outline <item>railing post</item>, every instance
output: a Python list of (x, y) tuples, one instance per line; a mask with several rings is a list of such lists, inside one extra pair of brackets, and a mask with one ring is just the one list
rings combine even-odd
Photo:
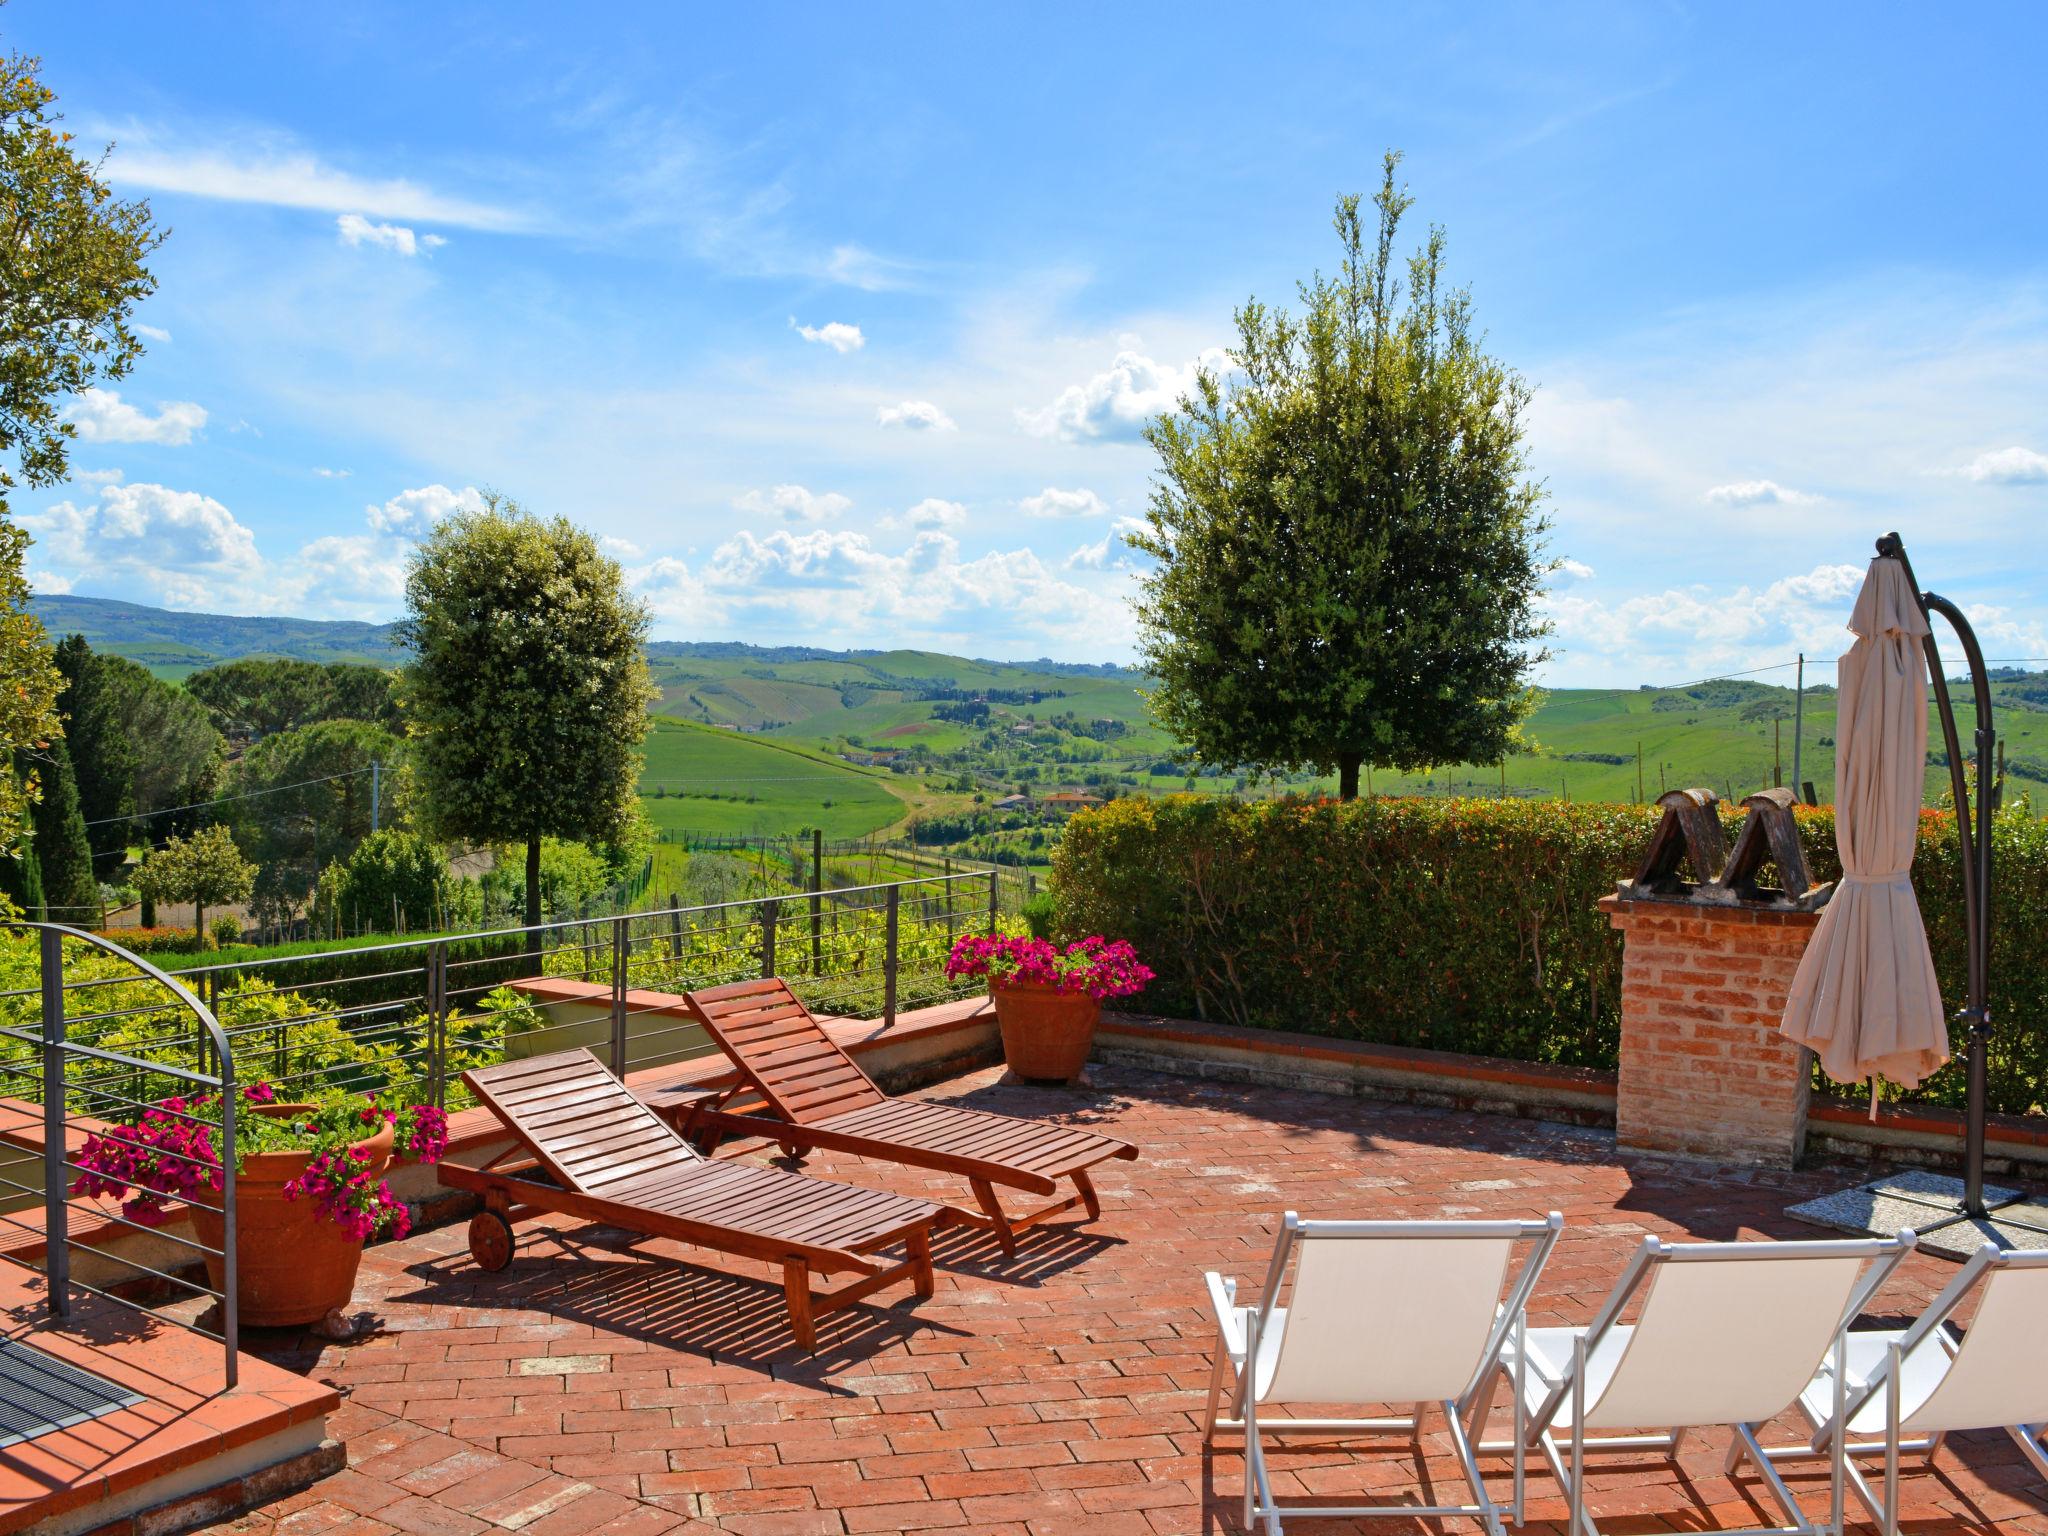
[(627, 961), (628, 941), (626, 919), (620, 917), (612, 919), (611, 1065), (615, 1075), (624, 1080), (627, 1068)]
[(898, 1001), (899, 932), (900, 910), (900, 885), (892, 884), (887, 887), (885, 903), (885, 947), (883, 969), (884, 992), (882, 1021), (885, 1029), (892, 1027), (896, 1021)]
[(680, 963), (683, 950), (683, 928), (679, 893), (669, 893), (668, 903), (670, 910), (670, 953), (672, 962)]
[(997, 931), (999, 916), (999, 900), (998, 871), (993, 865), (989, 871), (988, 924), (988, 933), (992, 935)]
[(238, 1240), (236, 1146), (238, 1099), (239, 1093), (233, 1068), (232, 1045), (223, 1026), (217, 1076), (222, 1110), (223, 1143), (221, 1148), (222, 1186), (220, 1191), (223, 1233), (221, 1318), (225, 1355), (224, 1376), (226, 1388), (233, 1390), (238, 1384)]
[(68, 1280), (69, 1256), (65, 1119), (68, 1100), (64, 1047), (65, 1037), (62, 936), (55, 928), (45, 927), (39, 931), (42, 1014), (42, 1065), (44, 1112), (44, 1205), (48, 1309), (53, 1316), (66, 1317), (69, 1311)]
[(762, 902), (760, 919), (762, 931), (761, 954), (761, 977), (765, 980), (777, 975), (776, 957), (779, 904), (772, 899)]
[(822, 868), (823, 846), (822, 831), (814, 828), (811, 870), (809, 912), (811, 940), (811, 975), (822, 976), (822, 900), (819, 894), (822, 890)]
[(429, 1094), (434, 1105), (445, 1110), (447, 1097), (447, 1080), (446, 1063), (448, 1032), (447, 999), (447, 952), (445, 942), (436, 941), (429, 949), (427, 984), (429, 1071)]

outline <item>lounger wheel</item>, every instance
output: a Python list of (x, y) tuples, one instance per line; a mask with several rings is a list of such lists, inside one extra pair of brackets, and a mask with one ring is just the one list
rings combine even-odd
[(778, 1144), (783, 1157), (794, 1163), (800, 1164), (805, 1161), (809, 1150), (789, 1142), (782, 1142)]
[(471, 1256), (480, 1269), (493, 1273), (503, 1271), (511, 1262), (514, 1246), (512, 1228), (506, 1218), (497, 1212), (485, 1210), (477, 1213), (472, 1217), (468, 1230), (468, 1239)]

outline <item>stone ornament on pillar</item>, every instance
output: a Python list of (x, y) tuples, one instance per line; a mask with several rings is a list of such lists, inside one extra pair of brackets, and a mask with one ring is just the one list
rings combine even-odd
[[(1714, 792), (1697, 788), (1669, 792), (1657, 802), (1665, 811), (1636, 875), (1599, 904), (1625, 938), (1616, 1139), (1623, 1149), (1780, 1167), (1793, 1167), (1803, 1148), (1812, 1074), (1810, 1053), (1784, 1039), (1778, 1029), (1792, 977), (1832, 887), (1811, 885), (1798, 841), (1790, 790), (1768, 790), (1745, 799), (1748, 818), (1731, 849), (1725, 849)], [(1777, 866), (1781, 885), (1764, 888), (1756, 878), (1766, 861)]]

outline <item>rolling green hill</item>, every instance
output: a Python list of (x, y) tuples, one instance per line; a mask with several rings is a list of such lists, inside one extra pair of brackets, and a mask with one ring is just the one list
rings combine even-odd
[(657, 718), (646, 743), (641, 789), (643, 807), (661, 830), (772, 836), (818, 827), (831, 839), (857, 838), (896, 822), (905, 814), (905, 802), (888, 788), (886, 775), (777, 741), (670, 718)]
[[(1187, 782), (1174, 741), (1148, 717), (1142, 673), (1112, 666), (988, 661), (913, 650), (849, 651), (664, 640), (647, 647), (665, 719), (650, 740), (643, 786), (656, 821), (667, 830), (777, 834), (820, 824), (834, 837), (853, 837), (899, 822), (906, 814), (961, 815), (1019, 785), (1167, 792)], [(1735, 797), (1792, 777), (1794, 696), (1789, 688), (1739, 678), (1677, 689), (1550, 690), (1526, 727), (1530, 746), (1501, 767), (1373, 776), (1380, 792), (1503, 793), (1624, 801), (1668, 787), (1707, 785)], [(282, 655), (395, 663), (391, 626), (177, 613), (102, 599), (39, 595), (32, 607), (54, 633), (84, 632), (94, 646), (134, 657), (170, 677), (237, 655)], [(1994, 684), (2010, 782), (2048, 805), (2048, 674), (2010, 673)], [(1833, 691), (1818, 687), (1806, 693), (1800, 774), (1831, 798), (1835, 720)], [(1210, 772), (1195, 787), (1212, 792), (1326, 789), (1329, 781), (1297, 776), (1278, 782)], [(1939, 732), (1932, 733), (1931, 798), (1946, 789)]]
[(399, 663), (391, 625), (269, 617), (233, 616), (169, 611), (121, 601), (60, 594), (36, 594), (28, 607), (54, 638), (81, 632), (93, 649), (128, 656), (167, 678), (178, 679), (218, 662), (245, 657), (289, 657), (318, 662), (359, 662), (388, 667)]

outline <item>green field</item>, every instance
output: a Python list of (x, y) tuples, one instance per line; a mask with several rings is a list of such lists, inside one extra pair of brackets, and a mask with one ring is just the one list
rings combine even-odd
[(646, 742), (641, 786), (642, 806), (659, 829), (777, 837), (816, 827), (833, 839), (860, 837), (896, 822), (905, 814), (905, 802), (887, 788), (886, 776), (786, 743), (669, 718), (657, 718)]

